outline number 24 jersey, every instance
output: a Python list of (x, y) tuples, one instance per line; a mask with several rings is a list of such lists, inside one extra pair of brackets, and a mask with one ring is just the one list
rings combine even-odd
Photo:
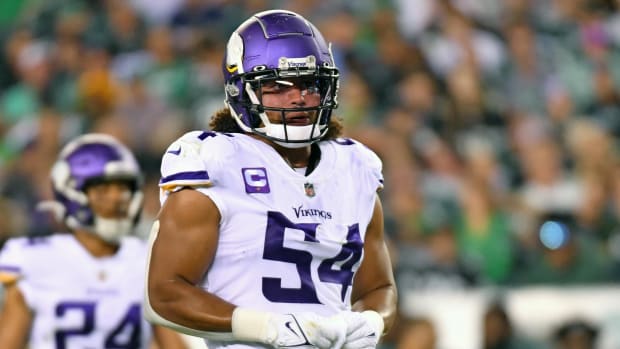
[(86, 251), (71, 234), (56, 234), (47, 237), (27, 238), (14, 238), (7, 241), (0, 254), (0, 272), (3, 278), (15, 278), (28, 307), (33, 311), (34, 319), (30, 335), (29, 347), (39, 349), (102, 348), (127, 348), (146, 349), (150, 347), (152, 332), (151, 325), (143, 319), (141, 306), (144, 292), (144, 275), (146, 259), (146, 244), (134, 236), (123, 238), (120, 249), (115, 255), (97, 259)]

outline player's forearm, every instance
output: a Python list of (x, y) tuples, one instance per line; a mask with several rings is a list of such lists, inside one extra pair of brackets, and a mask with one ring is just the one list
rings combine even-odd
[[(166, 320), (178, 325), (199, 331), (230, 332), (232, 313), (235, 307), (233, 304), (227, 302), (222, 299), (180, 279), (156, 282), (156, 281), (150, 282), (147, 296), (150, 305), (155, 314)], [(156, 319), (150, 314), (150, 320), (161, 325), (170, 326), (166, 323), (161, 323), (161, 319)]]
[(397, 291), (394, 284), (387, 284), (370, 291), (360, 297), (352, 305), (352, 310), (360, 312), (367, 310), (373, 310), (380, 314), (384, 322), (384, 333), (390, 329), (395, 319), (397, 308)]
[[(157, 324), (169, 327), (186, 334), (222, 341), (251, 342), (263, 343), (273, 347), (290, 347), (305, 344), (318, 348), (340, 348), (345, 340), (347, 327), (344, 319), (338, 318), (331, 319), (312, 313), (280, 314), (240, 307), (235, 307), (211, 294), (185, 286), (173, 289), (163, 290), (152, 287), (150, 293), (154, 294), (158, 304), (157, 309), (169, 319), (163, 318), (161, 314), (156, 314), (146, 301), (147, 318)], [(180, 303), (177, 299), (184, 299)], [(189, 298), (187, 303), (185, 297)]]

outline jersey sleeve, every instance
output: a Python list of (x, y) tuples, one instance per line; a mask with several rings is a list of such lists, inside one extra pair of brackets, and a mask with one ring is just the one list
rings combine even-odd
[(37, 265), (39, 264), (41, 256), (34, 253), (34, 249), (41, 243), (44, 243), (48, 240), (44, 237), (35, 238), (20, 237), (9, 239), (0, 251), (0, 283), (5, 285), (16, 284), (23, 296), (28, 307), (32, 308), (36, 298), (37, 291), (33, 284), (36, 275)]
[(224, 134), (205, 131), (190, 131), (172, 143), (167, 149), (163, 156), (161, 164), (161, 178), (159, 183), (160, 191), (160, 201), (163, 203), (169, 194), (186, 187), (190, 187), (198, 189), (211, 187), (217, 183), (216, 177), (222, 161), (233, 152), (232, 143), (228, 141), (228, 136)]
[(22, 248), (24, 244), (24, 238), (14, 238), (8, 240), (0, 251), (0, 283), (5, 284), (13, 283), (21, 279), (24, 273), (24, 256), (25, 254)]
[(376, 191), (382, 190), (384, 186), (384, 179), (382, 169), (382, 161), (376, 153), (358, 141), (352, 140), (356, 144), (354, 144), (356, 152), (355, 157), (361, 168), (366, 169), (368, 184)]

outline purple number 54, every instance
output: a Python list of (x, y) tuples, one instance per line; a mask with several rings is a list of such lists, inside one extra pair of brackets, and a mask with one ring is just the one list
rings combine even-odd
[[(284, 237), (286, 228), (304, 231), (304, 242), (320, 243), (316, 237), (316, 231), (318, 224), (310, 223), (293, 223), (280, 212), (269, 211), (264, 247), (263, 258), (269, 260), (285, 262), (295, 264), (301, 283), (300, 288), (288, 288), (282, 287), (282, 278), (262, 277), (262, 291), (265, 297), (272, 302), (295, 303), (321, 303), (318, 299), (315, 286), (311, 276), (311, 263), (314, 256), (308, 251), (284, 247)], [(354, 224), (348, 227), (347, 241), (335, 257), (323, 260), (319, 265), (318, 270), (319, 281), (340, 284), (342, 288), (341, 293), (341, 300), (345, 299), (346, 292), (352, 284), (354, 273), (353, 268), (362, 258), (363, 243), (361, 239), (358, 224)], [(337, 262), (343, 262), (338, 269), (333, 267)]]

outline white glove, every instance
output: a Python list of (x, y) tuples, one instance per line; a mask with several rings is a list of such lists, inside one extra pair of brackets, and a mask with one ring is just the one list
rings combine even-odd
[(343, 349), (375, 349), (383, 332), (384, 326), (383, 318), (375, 311), (368, 310), (363, 312), (356, 312), (348, 311), (340, 313), (338, 316), (342, 316), (347, 324), (347, 331), (346, 340)]
[(264, 343), (279, 348), (315, 347), (321, 349), (341, 349), (346, 337), (347, 325), (343, 317), (334, 317), (328, 318), (312, 313), (278, 314), (258, 311), (242, 308), (236, 308), (233, 313), (232, 322), (232, 330), (234, 338), (238, 340)]

